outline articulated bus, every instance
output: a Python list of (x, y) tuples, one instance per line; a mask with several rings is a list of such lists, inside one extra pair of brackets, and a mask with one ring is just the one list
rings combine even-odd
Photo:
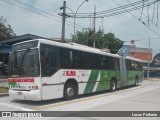
[(77, 43), (62, 43), (49, 40), (41, 39), (35, 39), (15, 44), (12, 46), (9, 57), (9, 70), (10, 78), (8, 79), (9, 89), (9, 96), (14, 99), (25, 100), (37, 101), (53, 99), (59, 98), (63, 98), (66, 100), (74, 99), (79, 95), (108, 90), (115, 91), (116, 89), (132, 85), (139, 85), (137, 84), (143, 81), (142, 61), (134, 58), (121, 56), (116, 54), (107, 53), (98, 49), (76, 44)]

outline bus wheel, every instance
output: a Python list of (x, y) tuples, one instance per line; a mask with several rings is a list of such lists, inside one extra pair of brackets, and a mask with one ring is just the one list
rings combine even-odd
[(64, 92), (64, 99), (66, 100), (70, 100), (75, 98), (76, 96), (76, 91), (74, 85), (70, 83), (68, 83), (65, 85)]
[(135, 82), (135, 86), (138, 86), (138, 77), (136, 77)]
[(113, 93), (116, 89), (116, 80), (112, 79), (114, 80), (111, 80), (110, 89)]

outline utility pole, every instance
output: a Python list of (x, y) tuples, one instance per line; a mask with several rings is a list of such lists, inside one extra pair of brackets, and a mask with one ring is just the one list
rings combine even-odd
[(63, 4), (62, 8), (61, 6), (60, 9), (61, 11), (63, 8), (63, 13), (61, 14), (62, 16), (62, 29), (61, 40), (62, 42), (66, 42), (65, 37), (65, 26), (66, 12), (66, 1), (64, 1)]
[(96, 24), (95, 26), (96, 22), (96, 4), (94, 7), (94, 22), (93, 20), (94, 28), (94, 32), (93, 39), (94, 41), (93, 44), (94, 49), (95, 47), (96, 34), (95, 31), (96, 33)]
[(150, 69), (149, 71), (150, 65), (150, 56), (151, 58), (150, 54), (151, 56), (150, 49), (150, 35), (149, 37), (149, 45), (148, 56), (148, 60), (147, 73), (147, 78), (149, 79), (150, 76), (149, 75)]

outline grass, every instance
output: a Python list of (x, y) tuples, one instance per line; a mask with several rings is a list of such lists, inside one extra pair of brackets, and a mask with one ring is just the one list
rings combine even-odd
[(0, 87), (0, 93), (4, 93), (8, 92), (8, 88), (6, 87)]

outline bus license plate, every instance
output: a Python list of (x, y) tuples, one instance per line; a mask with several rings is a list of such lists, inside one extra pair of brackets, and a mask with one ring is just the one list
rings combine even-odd
[(17, 92), (18, 95), (22, 95), (22, 92)]

